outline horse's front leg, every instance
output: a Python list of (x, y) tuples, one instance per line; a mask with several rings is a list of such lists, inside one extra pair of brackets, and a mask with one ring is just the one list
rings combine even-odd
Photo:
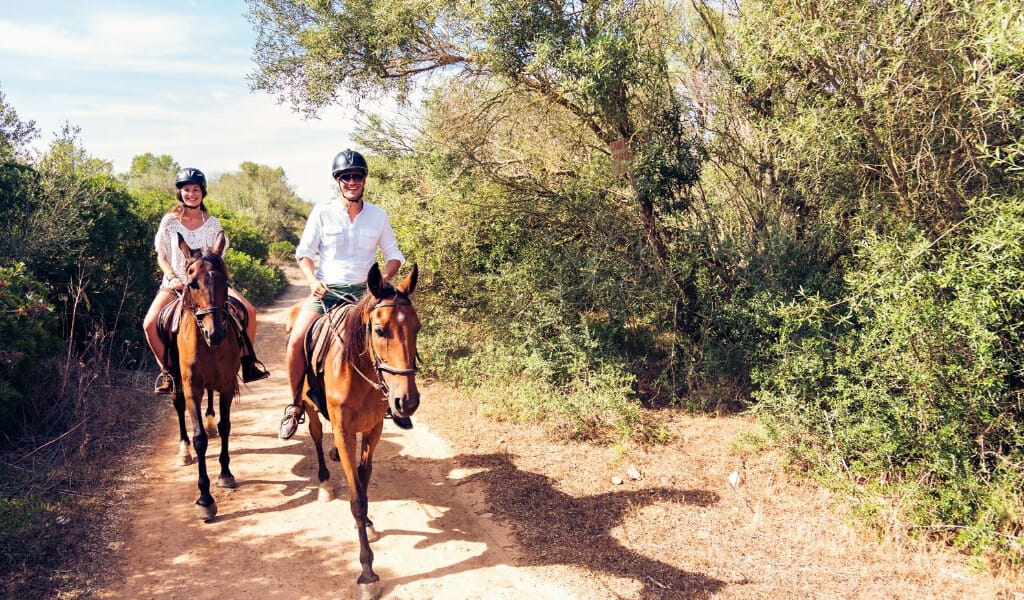
[(190, 450), (190, 440), (187, 431), (185, 416), (186, 411), (185, 402), (185, 398), (179, 381), (176, 386), (173, 403), (177, 416), (179, 427), (179, 450), (177, 458), (177, 466), (185, 466), (192, 463), (192, 456)]
[[(217, 425), (217, 430), (221, 439), (221, 450), (219, 459), (221, 467), (221, 470), (218, 482), (219, 487), (228, 488), (232, 489), (236, 487), (236, 481), (233, 475), (230, 471), (229, 442), (231, 429), (230, 412), (232, 401), (232, 395), (219, 392), (219, 401), (221, 417)], [(212, 391), (207, 392), (212, 394)]]
[(364, 492), (362, 499), (362, 512), (364, 516), (363, 522), (368, 538), (371, 542), (379, 540), (379, 535), (372, 522), (368, 517), (368, 493), (373, 467), (372, 460), (374, 451), (381, 438), (383, 427), (383, 420), (372, 430), (362, 435), (362, 440), (360, 458), (357, 472)]
[(349, 486), (350, 506), (356, 525), (360, 549), (359, 559), (363, 570), (357, 581), (361, 599), (370, 599), (379, 597), (380, 591), (379, 576), (371, 569), (374, 556), (371, 548), (366, 525), (367, 519), (367, 502), (366, 489), (361, 478), (357, 472), (356, 457), (356, 432), (342, 432), (340, 424), (332, 422), (336, 445)]
[(305, 409), (308, 417), (309, 431), (311, 437), (314, 443), (317, 459), (318, 467), (318, 471), (317, 475), (319, 484), (318, 500), (322, 502), (326, 502), (334, 499), (334, 492), (333, 487), (330, 482), (330, 473), (325, 462), (325, 457), (322, 445), (323, 427), (316, 410), (307, 405)]
[(200, 495), (196, 502), (196, 515), (204, 521), (212, 519), (217, 513), (217, 508), (214, 499), (210, 493), (210, 480), (208, 476), (206, 465), (206, 453), (208, 446), (208, 436), (203, 425), (201, 401), (203, 396), (203, 388), (195, 389), (190, 381), (183, 381), (183, 388), (185, 392), (185, 402), (193, 430), (192, 444), (195, 451), (199, 470), (198, 483)]
[(206, 390), (207, 404), (205, 415), (205, 428), (208, 436), (212, 438), (218, 436), (219, 427), (216, 421), (216, 413), (214, 409), (213, 398), (214, 393), (213, 389)]

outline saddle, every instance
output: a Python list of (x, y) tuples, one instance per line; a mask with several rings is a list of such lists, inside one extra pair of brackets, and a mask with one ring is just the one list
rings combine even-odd
[[(179, 330), (182, 311), (183, 295), (178, 295), (175, 299), (163, 307), (158, 315), (157, 324), (157, 333), (164, 344), (165, 350), (163, 361), (170, 369), (177, 370), (175, 337)], [(243, 305), (236, 299), (229, 296), (228, 301), (228, 313), (234, 322), (239, 333), (240, 343), (244, 346), (247, 342), (242, 334), (247, 326), (248, 316)]]
[(306, 364), (306, 371), (305, 376), (309, 386), (307, 395), (323, 416), (328, 416), (323, 390), (323, 377), (327, 352), (333, 342), (344, 344), (343, 333), (343, 325), (354, 305), (343, 303), (333, 307), (326, 313), (316, 318), (306, 331), (303, 347)]

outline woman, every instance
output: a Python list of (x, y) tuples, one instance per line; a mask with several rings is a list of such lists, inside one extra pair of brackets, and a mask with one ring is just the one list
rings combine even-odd
[[(190, 247), (196, 249), (213, 246), (217, 236), (223, 232), (219, 219), (208, 214), (203, 200), (207, 194), (206, 177), (200, 170), (193, 168), (183, 168), (177, 173), (176, 182), (178, 205), (163, 216), (155, 238), (157, 261), (163, 275), (159, 290), (144, 319), (144, 332), (161, 371), (157, 379), (154, 391), (158, 394), (171, 394), (174, 390), (174, 381), (165, 362), (166, 348), (157, 331), (157, 324), (160, 311), (179, 296), (185, 285), (185, 270), (186, 258), (177, 245), (177, 233), (181, 234)], [(234, 289), (229, 288), (228, 294), (242, 303), (247, 313), (247, 327), (242, 334), (245, 339), (242, 344), (242, 373), (244, 383), (267, 378), (269, 374), (255, 355), (253, 348), (256, 332), (255, 308)]]

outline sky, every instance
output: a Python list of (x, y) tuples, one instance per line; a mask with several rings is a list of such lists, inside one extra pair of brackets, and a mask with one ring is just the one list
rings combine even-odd
[(311, 121), (268, 93), (251, 91), (247, 76), (256, 70), (251, 56), (256, 34), (248, 18), (245, 0), (191, 1), (155, 0), (30, 1), (0, 0), (0, 89), (22, 122), (33, 121), (41, 133), (34, 146), (43, 151), (67, 123), (80, 129), (79, 141), (89, 156), (112, 162), (116, 174), (128, 172), (132, 158), (140, 154), (169, 155), (181, 166), (197, 167), (213, 179), (221, 173), (238, 171), (244, 161), (284, 169), (288, 183), (302, 199), (314, 203), (332, 199), (335, 189), (329, 173), (334, 154), (346, 148), (360, 149), (352, 140), (352, 107), (331, 107)]

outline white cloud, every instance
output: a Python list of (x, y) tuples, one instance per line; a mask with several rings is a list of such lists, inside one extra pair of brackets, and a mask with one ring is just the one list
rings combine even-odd
[[(250, 92), (245, 76), (254, 69), (248, 55), (255, 36), (243, 18), (241, 6), (155, 2), (140, 0), (133, 13), (104, 9), (102, 1), (83, 12), (77, 3), (57, 2), (65, 5), (30, 16), (14, 11), (0, 18), (0, 61), (5, 65), (0, 87), (22, 120), (34, 120), (43, 134), (37, 146), (42, 151), (66, 122), (80, 128), (80, 141), (89, 155), (112, 162), (116, 172), (126, 172), (133, 157), (147, 152), (171, 155), (180, 165), (199, 167), (211, 175), (237, 170), (243, 160), (284, 169), (289, 182), (302, 198), (315, 203), (333, 197), (334, 187), (329, 172), (334, 153), (352, 145), (353, 109), (337, 107), (326, 108), (317, 120), (307, 120), (267, 94)], [(391, 113), (392, 105), (367, 102), (366, 106)]]

